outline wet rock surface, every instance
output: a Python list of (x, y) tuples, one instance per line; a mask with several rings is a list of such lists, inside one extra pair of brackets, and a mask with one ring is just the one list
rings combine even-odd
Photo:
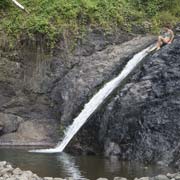
[[(180, 37), (177, 37), (171, 45), (164, 46), (163, 48), (146, 58), (140, 67), (138, 67), (129, 78), (124, 86), (119, 88), (104, 106), (94, 115), (80, 132), (78, 137), (81, 142), (85, 144), (85, 139), (82, 138), (84, 132), (86, 137), (93, 135), (98, 139), (99, 146), (101, 146), (107, 156), (112, 156), (116, 155), (119, 159), (126, 160), (139, 160), (145, 162), (156, 162), (160, 164), (169, 164), (173, 161), (179, 168), (179, 158), (180, 120), (180, 72)], [(91, 140), (89, 144), (96, 146)], [(92, 125), (95, 126), (93, 131)]]

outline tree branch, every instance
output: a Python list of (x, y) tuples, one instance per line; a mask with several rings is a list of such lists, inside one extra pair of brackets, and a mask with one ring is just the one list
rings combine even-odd
[(24, 11), (28, 13), (28, 11), (23, 7), (25, 6), (23, 6), (18, 2), (16, 0), (12, 0), (13, 3), (17, 6)]

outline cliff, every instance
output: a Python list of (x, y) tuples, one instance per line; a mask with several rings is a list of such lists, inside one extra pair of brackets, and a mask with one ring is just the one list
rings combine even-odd
[[(141, 36), (135, 37), (119, 32), (115, 35), (105, 34), (101, 31), (95, 30), (88, 34), (84, 40), (71, 52), (68, 50), (67, 43), (63, 40), (57, 43), (52, 54), (45, 45), (46, 39), (39, 37), (34, 41), (24, 39), (17, 43), (16, 49), (9, 49), (3, 41), (1, 41), (0, 62), (0, 102), (0, 139), (1, 145), (7, 144), (12, 145), (51, 145), (55, 143), (59, 140), (65, 125), (69, 125), (75, 116), (80, 112), (84, 105), (101, 86), (119, 73), (127, 62), (133, 55), (154, 42), (155, 38), (150, 36), (142, 37)], [(180, 100), (179, 93), (180, 85), (179, 76), (180, 64), (179, 60), (180, 54), (180, 38), (177, 36), (173, 43), (148, 56), (143, 62), (132, 74), (127, 80), (125, 84), (119, 88), (97, 112), (91, 117), (87, 123), (73, 140), (69, 147), (75, 147), (86, 153), (97, 153), (103, 150), (106, 156), (116, 156), (124, 160), (132, 160), (136, 159), (146, 162), (165, 162), (169, 163), (171, 158), (176, 164), (175, 156), (178, 152), (179, 146), (179, 133), (180, 127), (179, 118)]]
[(67, 42), (63, 39), (59, 40), (52, 52), (48, 49), (46, 37), (38, 36), (33, 40), (22, 38), (18, 41), (16, 47), (11, 50), (6, 39), (1, 36), (0, 77), (0, 94), (1, 98), (0, 109), (0, 139), (1, 145), (53, 145), (58, 142), (60, 133), (61, 135), (65, 125), (69, 125), (77, 114), (92, 95), (107, 81), (113, 77), (134, 54), (151, 43), (154, 39), (151, 37), (138, 37), (134, 39), (132, 35), (125, 34), (121, 31), (115, 34), (105, 34), (100, 30), (94, 30), (85, 37), (71, 53)]

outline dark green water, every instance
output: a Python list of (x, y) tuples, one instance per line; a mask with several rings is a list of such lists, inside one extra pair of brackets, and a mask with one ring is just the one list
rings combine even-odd
[(145, 166), (136, 162), (121, 162), (115, 159), (109, 160), (99, 156), (73, 156), (65, 153), (57, 154), (41, 154), (29, 153), (26, 149), (0, 148), (0, 161), (4, 160), (10, 162), (14, 165), (19, 167), (23, 170), (30, 170), (40, 176), (45, 177), (43, 176), (61, 177), (63, 178), (71, 176), (78, 180), (84, 177), (94, 180), (99, 177), (105, 177), (111, 179), (117, 176), (126, 177), (132, 179), (135, 177), (152, 176), (163, 173), (164, 174), (168, 172), (172, 172), (172, 170), (167, 167), (159, 166)]

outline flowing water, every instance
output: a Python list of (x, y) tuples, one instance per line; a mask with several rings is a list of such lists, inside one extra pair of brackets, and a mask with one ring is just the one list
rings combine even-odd
[(151, 46), (136, 54), (133, 58), (129, 60), (127, 64), (119, 75), (115, 78), (109, 82), (104, 85), (104, 87), (99, 90), (90, 100), (87, 104), (85, 104), (84, 108), (78, 116), (74, 119), (73, 124), (68, 127), (65, 133), (65, 135), (62, 142), (61, 142), (54, 148), (48, 149), (36, 150), (30, 151), (32, 152), (49, 153), (53, 153), (62, 152), (67, 145), (73, 137), (79, 130), (84, 124), (87, 120), (95, 111), (104, 101), (120, 84), (134, 69), (142, 60), (148, 53), (152, 46)]
[(134, 179), (136, 177), (152, 176), (160, 174), (165, 174), (168, 172), (174, 172), (169, 167), (163, 166), (152, 165), (146, 166), (137, 162), (122, 162), (115, 159), (108, 160), (103, 157), (99, 156), (77, 156), (75, 157), (71, 155), (64, 153), (53, 154), (33, 153), (27, 153), (27, 149), (5, 148), (0, 148), (0, 161), (7, 161), (11, 163), (15, 166), (17, 166), (23, 170), (31, 170), (39, 176), (43, 177), (47, 176), (64, 178), (67, 177), (72, 177), (76, 180), (80, 180), (84, 178), (87, 178), (91, 180), (94, 180), (100, 177), (105, 177), (109, 179), (112, 179), (117, 176), (126, 177), (130, 179)]

